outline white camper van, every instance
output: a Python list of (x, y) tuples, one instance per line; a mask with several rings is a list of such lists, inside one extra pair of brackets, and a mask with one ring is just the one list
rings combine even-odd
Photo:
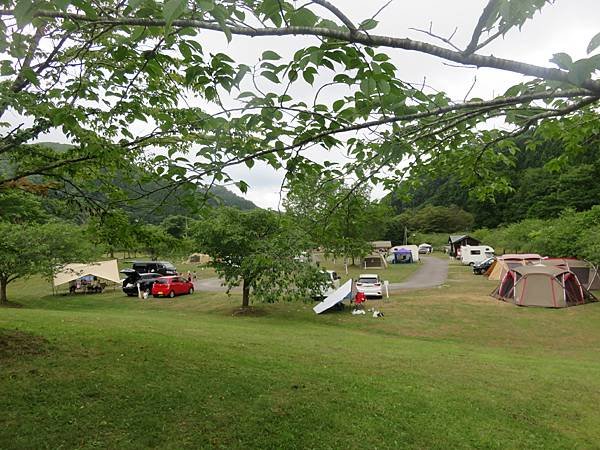
[(493, 257), (495, 252), (493, 248), (485, 245), (473, 246), (468, 245), (460, 247), (460, 252), (462, 264), (467, 265), (473, 265), (477, 263), (485, 260), (489, 258)]

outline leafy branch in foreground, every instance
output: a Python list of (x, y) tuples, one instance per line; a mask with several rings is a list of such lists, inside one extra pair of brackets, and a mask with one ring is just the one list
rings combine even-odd
[[(556, 53), (549, 68), (480, 53), (489, 43), (526, 22), (549, 2), (542, 0), (490, 0), (480, 16), (469, 42), (462, 46), (445, 37), (444, 47), (416, 40), (376, 34), (377, 20), (370, 17), (357, 24), (331, 2), (319, 0), (301, 6), (278, 0), (169, 1), (162, 3), (151, 1), (120, 2), (116, 0), (61, 2), (3, 0), (0, 4), (0, 51), (5, 57), (0, 63), (0, 114), (15, 113), (22, 121), (7, 126), (0, 136), (0, 157), (12, 169), (0, 175), (0, 187), (14, 187), (18, 179), (40, 175), (61, 185), (74, 185), (139, 164), (176, 184), (190, 181), (203, 185), (232, 181), (228, 169), (241, 163), (251, 167), (258, 161), (292, 173), (326, 168), (339, 177), (351, 174), (355, 180), (393, 183), (413, 167), (444, 164), (448, 154), (457, 155), (469, 171), (486, 157), (503, 154), (504, 145), (522, 131), (559, 118), (597, 113), (600, 83), (595, 74), (600, 67), (596, 36), (588, 45), (590, 56), (574, 62), (568, 54)], [(495, 98), (454, 101), (446, 95), (403, 80), (389, 54), (399, 51), (417, 52), (467, 67), (485, 67), (522, 75), (527, 79)], [(263, 55), (253, 66), (238, 63), (226, 53), (206, 53), (199, 35), (205, 31), (223, 33), (228, 40), (267, 35)], [(27, 145), (45, 133), (61, 131), (74, 146), (67, 152), (54, 152)], [(316, 162), (304, 154), (311, 149), (342, 151), (348, 162)], [(288, 61), (268, 47), (277, 38), (301, 43)], [(318, 37), (318, 45), (306, 45), (292, 36)], [(505, 132), (489, 129), (498, 122), (508, 126)]]

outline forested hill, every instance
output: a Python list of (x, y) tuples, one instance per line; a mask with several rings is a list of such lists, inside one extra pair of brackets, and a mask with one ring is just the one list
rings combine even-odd
[[(171, 182), (165, 178), (150, 173), (144, 167), (135, 165), (126, 172), (122, 172), (111, 179), (100, 179), (92, 177), (82, 184), (82, 192), (72, 191), (68, 185), (51, 195), (61, 198), (77, 198), (78, 194), (82, 194), (101, 203), (110, 204), (109, 195), (114, 194), (111, 190), (115, 189), (119, 192), (117, 205), (128, 213), (132, 219), (150, 223), (160, 223), (168, 216), (179, 215), (194, 217), (204, 205), (219, 206), (228, 206), (243, 210), (249, 210), (257, 208), (254, 203), (232, 192), (223, 186), (212, 186), (209, 190), (189, 184), (185, 184), (170, 186)], [(36, 143), (36, 146), (45, 147), (57, 153), (67, 152), (72, 146), (68, 144), (49, 142)], [(0, 170), (10, 171), (14, 169), (10, 163), (0, 160)], [(78, 208), (74, 208), (73, 214), (78, 217), (81, 213)], [(106, 186), (111, 186), (107, 191)]]
[[(556, 218), (565, 208), (583, 212), (600, 203), (600, 136), (597, 136), (569, 153), (569, 157), (565, 159), (565, 150), (559, 143), (555, 142), (528, 149), (524, 139), (517, 145), (522, 148), (516, 155), (513, 167), (498, 167), (495, 172), (500, 176), (505, 176), (509, 180), (510, 192), (496, 195), (493, 201), (478, 201), (474, 195), (469, 195), (469, 189), (461, 184), (457, 177), (452, 174), (452, 167), (446, 174), (430, 175), (418, 174), (419, 178), (403, 184), (386, 198), (397, 214), (409, 212), (413, 213), (427, 205), (440, 206), (448, 206), (456, 205), (474, 216), (474, 228), (486, 227), (491, 228), (504, 224), (510, 224), (527, 218), (544, 219)], [(496, 179), (482, 179), (482, 183), (494, 183)]]

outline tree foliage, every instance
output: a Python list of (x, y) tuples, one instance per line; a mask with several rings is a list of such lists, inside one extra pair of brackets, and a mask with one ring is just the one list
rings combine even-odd
[(370, 190), (364, 186), (354, 187), (346, 185), (341, 181), (324, 174), (313, 174), (291, 182), (284, 204), (287, 213), (291, 215), (296, 223), (307, 233), (315, 247), (320, 247), (328, 254), (354, 259), (368, 254), (372, 249), (370, 241), (383, 238), (390, 211), (386, 206), (370, 200)]
[[(596, 36), (588, 45), (589, 55), (579, 60), (558, 52), (546, 67), (485, 54), (486, 45), (523, 24), (551, 2), (544, 0), (490, 0), (481, 14), (468, 43), (441, 39), (441, 45), (377, 34), (378, 19), (367, 17), (356, 23), (330, 2), (317, 0), (303, 4), (281, 0), (183, 0), (153, 1), (81, 0), (75, 1), (1, 0), (0, 51), (4, 55), (0, 67), (0, 113), (11, 111), (24, 118), (22, 123), (14, 123), (0, 136), (0, 155), (13, 164), (13, 171), (0, 177), (0, 186), (15, 187), (25, 178), (39, 174), (46, 186), (72, 187), (115, 171), (126, 173), (132, 165), (144, 164), (176, 184), (186, 180), (205, 185), (230, 180), (229, 167), (241, 164), (251, 167), (258, 161), (294, 174), (332, 164), (328, 160), (318, 164), (302, 154), (307, 148), (340, 149), (349, 157), (346, 163), (328, 166), (340, 176), (353, 172), (357, 184), (372, 181), (392, 182), (407, 173), (406, 165), (431, 169), (461, 160), (455, 168), (458, 179), (471, 184), (490, 177), (495, 166), (517, 150), (513, 139), (538, 126), (549, 135), (560, 128), (558, 117), (567, 117), (582, 123), (597, 112), (600, 87), (596, 72), (600, 65)], [(404, 78), (387, 53), (402, 51), (417, 52), (459, 65), (483, 67), (523, 75), (523, 81), (495, 97), (486, 99), (468, 98), (458, 103), (443, 93), (420, 88)], [(284, 59), (266, 44), (261, 59), (252, 65), (241, 64), (223, 52), (205, 53), (200, 32), (220, 32), (230, 41), (241, 35), (288, 39), (300, 35), (320, 38), (314, 45), (298, 46), (292, 58)], [(40, 134), (59, 129), (74, 146), (59, 150), (31, 144)], [(485, 185), (484, 196), (507, 189), (507, 176)], [(313, 98), (298, 98), (291, 94), (308, 83), (316, 94)], [(503, 119), (508, 125), (504, 131), (482, 126), (492, 119)], [(577, 135), (577, 129), (562, 130), (565, 135)], [(248, 186), (238, 179), (240, 190)]]
[(559, 216), (553, 219), (544, 220), (538, 219), (527, 219), (507, 226), (494, 229), (485, 229), (477, 230), (474, 235), (500, 252), (532, 252), (551, 257), (580, 257), (600, 265), (600, 247), (595, 240), (600, 234), (600, 206), (595, 206), (589, 210), (582, 212), (576, 212), (572, 210), (566, 210)]
[(229, 289), (242, 284), (243, 297), (241, 306), (248, 307), (251, 294), (262, 301), (275, 302), (281, 300), (304, 299), (321, 286), (323, 281), (317, 268), (307, 263), (301, 262), (297, 257), (304, 251), (309, 249), (304, 233), (287, 217), (268, 210), (256, 210), (245, 212), (230, 208), (220, 208), (199, 223), (194, 233), (197, 243), (202, 250), (213, 258), (212, 265)]
[(54, 272), (66, 264), (74, 262), (84, 262), (96, 257), (100, 253), (99, 249), (91, 244), (83, 228), (63, 222), (52, 221), (44, 224), (19, 224), (0, 222), (0, 234), (2, 238), (0, 242), (0, 303), (8, 303), (6, 288), (9, 283), (21, 278), (26, 278), (33, 275), (41, 275), (50, 279)]

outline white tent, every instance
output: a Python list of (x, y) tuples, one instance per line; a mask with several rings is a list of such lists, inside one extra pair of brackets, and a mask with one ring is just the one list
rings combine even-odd
[(415, 245), (402, 245), (393, 247), (388, 251), (391, 256), (393, 261), (393, 256), (394, 252), (398, 252), (401, 248), (402, 249), (410, 250), (412, 257), (413, 262), (415, 262), (419, 261), (419, 248)]
[(86, 264), (68, 264), (54, 275), (53, 283), (55, 287), (78, 279), (85, 276), (91, 275), (116, 283), (121, 283), (117, 261), (117, 260), (102, 261)]

